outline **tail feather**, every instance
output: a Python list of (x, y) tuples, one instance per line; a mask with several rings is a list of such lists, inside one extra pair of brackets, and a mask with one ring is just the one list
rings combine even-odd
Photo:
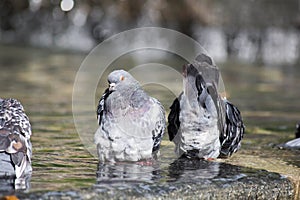
[(28, 165), (28, 162), (25, 155), (23, 153), (23, 155), (20, 161), (19, 165), (15, 165), (16, 178), (20, 178), (25, 170), (27, 165)]

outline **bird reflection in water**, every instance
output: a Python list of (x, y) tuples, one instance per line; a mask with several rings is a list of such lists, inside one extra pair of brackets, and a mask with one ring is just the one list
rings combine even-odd
[(139, 183), (154, 184), (166, 182), (182, 182), (180, 183), (199, 182), (208, 183), (209, 181), (214, 182), (222, 180), (221, 182), (229, 182), (237, 180), (247, 175), (241, 172), (241, 167), (228, 164), (216, 161), (208, 161), (204, 159), (194, 158), (193, 159), (182, 156), (170, 164), (165, 169), (161, 167), (159, 163), (155, 163), (155, 165), (141, 165), (136, 163), (122, 162), (112, 164), (110, 163), (98, 163), (97, 180), (95, 187), (99, 189), (104, 188), (116, 188), (114, 187), (130, 188), (134, 185)]
[(218, 176), (220, 171), (220, 164), (222, 163), (217, 162), (213, 162), (202, 159), (196, 158), (187, 158), (183, 156), (178, 159), (172, 163), (170, 165), (168, 171), (169, 180), (172, 181), (176, 181), (178, 180), (183, 181), (202, 179), (212, 179)]
[(134, 182), (147, 182), (151, 183), (155, 180), (160, 179), (161, 175), (160, 174), (160, 170), (159, 163), (156, 163), (152, 165), (143, 165), (136, 163), (132, 162), (121, 162), (117, 163), (99, 163), (98, 165), (97, 176), (97, 181), (96, 185), (106, 184), (107, 183), (111, 184), (115, 183)]
[(204, 159), (194, 158), (187, 158), (183, 156), (170, 164), (168, 171), (168, 178), (170, 182), (174, 181), (179, 182), (177, 181), (184, 182), (198, 182), (209, 183), (206, 181), (217, 182), (221, 181), (222, 183), (234, 181), (238, 180), (241, 178), (245, 177), (248, 172), (252, 173), (250, 169), (217, 161), (208, 161)]

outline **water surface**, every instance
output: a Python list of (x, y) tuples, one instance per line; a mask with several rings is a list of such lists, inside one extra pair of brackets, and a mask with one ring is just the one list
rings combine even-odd
[[(251, 172), (251, 169), (262, 169), (282, 174), (299, 184), (300, 176), (300, 155), (298, 151), (279, 150), (273, 146), (294, 138), (295, 125), (300, 119), (300, 106), (299, 102), (300, 96), (300, 66), (277, 66), (253, 65), (244, 64), (231, 61), (219, 65), (224, 79), (227, 95), (232, 102), (240, 108), (246, 125), (246, 133), (242, 143), (242, 149), (232, 157), (226, 160), (219, 160), (215, 163), (204, 163), (204, 168), (190, 171), (180, 170), (180, 166), (185, 167), (183, 163), (178, 165), (173, 150), (174, 146), (168, 139), (167, 134), (162, 142), (160, 163), (153, 166), (133, 166), (128, 164), (117, 166), (98, 166), (97, 159), (90, 154), (82, 143), (74, 126), (72, 111), (72, 95), (73, 85), (76, 73), (85, 56), (80, 54), (34, 49), (22, 47), (0, 46), (0, 89), (2, 98), (14, 97), (22, 102), (31, 121), (33, 132), (32, 140), (33, 148), (33, 171), (30, 192), (49, 191), (60, 191), (64, 190), (97, 187), (101, 189), (101, 184), (107, 182), (122, 183), (124, 188), (124, 178), (128, 181), (137, 183), (136, 180), (148, 183), (155, 181), (159, 183), (179, 182), (195, 177), (209, 180), (219, 176), (220, 166), (231, 167), (235, 170), (237, 166), (245, 167), (235, 175), (229, 176), (239, 179)], [(168, 89), (158, 86), (150, 86), (144, 87), (149, 93), (160, 99), (168, 112), (174, 96)], [(106, 85), (104, 76), (100, 81), (95, 99), (99, 98)], [(164, 62), (179, 68), (184, 61), (180, 60), (166, 61)], [(96, 116), (87, 116), (87, 120), (96, 120)], [(123, 178), (119, 180), (120, 172)]]

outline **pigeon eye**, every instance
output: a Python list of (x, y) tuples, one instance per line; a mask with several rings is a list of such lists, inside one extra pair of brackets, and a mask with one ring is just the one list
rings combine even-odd
[(126, 78), (124, 76), (120, 76), (120, 81), (122, 81)]

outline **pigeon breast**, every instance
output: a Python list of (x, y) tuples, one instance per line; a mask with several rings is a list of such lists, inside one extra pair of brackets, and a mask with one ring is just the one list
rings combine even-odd
[[(157, 151), (158, 151), (165, 127), (165, 123), (164, 110), (160, 103), (154, 98), (150, 97), (140, 86), (137, 86), (137, 82), (130, 77), (129, 81), (120, 86), (117, 85), (124, 82), (117, 83), (114, 91), (105, 93), (103, 95), (99, 102), (98, 109), (98, 113), (99, 127), (95, 135), (95, 143), (97, 144), (97, 148), (100, 161), (108, 161), (112, 162), (121, 161), (136, 161), (153, 158)], [(123, 76), (129, 77), (126, 73)], [(115, 80), (119, 80), (117, 78), (113, 77)]]

